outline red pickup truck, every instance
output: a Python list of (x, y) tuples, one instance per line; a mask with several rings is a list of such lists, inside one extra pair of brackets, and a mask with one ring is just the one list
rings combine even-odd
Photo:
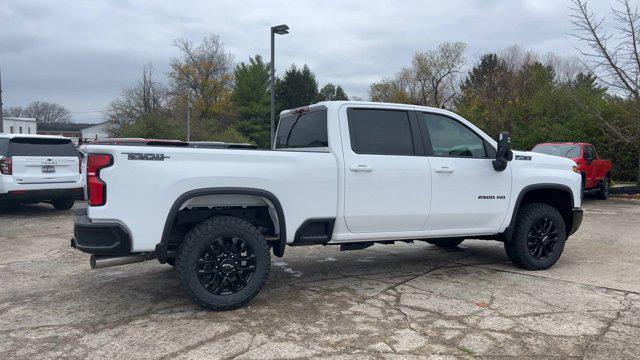
[(564, 142), (560, 143), (544, 143), (536, 145), (531, 151), (535, 152), (569, 158), (576, 162), (578, 171), (582, 174), (582, 183), (584, 192), (595, 192), (600, 199), (607, 199), (609, 195), (609, 189), (611, 181), (611, 173), (612, 165), (610, 160), (600, 159), (593, 145), (588, 143), (574, 142)]

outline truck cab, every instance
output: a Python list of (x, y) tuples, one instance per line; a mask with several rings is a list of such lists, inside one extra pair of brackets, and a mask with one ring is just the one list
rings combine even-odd
[(549, 155), (511, 150), (508, 133), (496, 141), (461, 116), (447, 110), (402, 104), (343, 101), (324, 102), (282, 112), (272, 150), (241, 148), (197, 148), (181, 142), (150, 141), (136, 144), (88, 144), (86, 148), (88, 207), (76, 216), (73, 246), (92, 255), (91, 266), (97, 268), (153, 259), (176, 266), (184, 289), (195, 302), (208, 309), (223, 310), (239, 307), (251, 300), (263, 286), (269, 273), (270, 255), (284, 256), (286, 247), (312, 245), (339, 246), (341, 250), (357, 250), (379, 243), (425, 241), (438, 247), (455, 247), (467, 238), (501, 241), (510, 259), (517, 266), (533, 270), (547, 269), (560, 258), (566, 239), (579, 228), (582, 218), (579, 175), (574, 161)]

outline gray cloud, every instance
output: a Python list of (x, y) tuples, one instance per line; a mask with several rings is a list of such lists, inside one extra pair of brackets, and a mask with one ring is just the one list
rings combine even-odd
[[(319, 1), (163, 1), (101, 1), (5, 0), (0, 3), (0, 62), (3, 78), (5, 106), (23, 105), (33, 100), (56, 101), (72, 109), (76, 121), (99, 121), (101, 111), (122, 89), (136, 81), (144, 64), (153, 63), (159, 78), (165, 77), (170, 59), (178, 54), (171, 45), (173, 38), (184, 37), (198, 43), (207, 34), (218, 34), (238, 62), (256, 53), (269, 57), (269, 26), (286, 22), (291, 28), (291, 34), (277, 38), (277, 69), (280, 74), (292, 63), (309, 65), (321, 84), (331, 81), (343, 85), (349, 94), (366, 98), (369, 84), (392, 74), (408, 64), (414, 51), (435, 48), (441, 41), (463, 41), (469, 44), (468, 57), (472, 59), (487, 51), (497, 51), (514, 44), (542, 52), (552, 51), (564, 55), (575, 55), (576, 41), (569, 36), (568, 1), (542, 0), (524, 0), (376, 1), (366, 0), (335, 2)], [(594, 4), (594, 10), (601, 12), (609, 8), (608, 1)]]

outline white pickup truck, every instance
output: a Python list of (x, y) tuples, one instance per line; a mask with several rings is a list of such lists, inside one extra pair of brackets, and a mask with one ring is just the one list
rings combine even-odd
[(361, 102), (325, 102), (281, 113), (273, 150), (203, 147), (172, 141), (117, 141), (85, 146), (88, 207), (77, 212), (72, 246), (91, 255), (93, 269), (154, 259), (176, 266), (184, 290), (196, 303), (208, 309), (223, 310), (239, 307), (251, 300), (264, 285), (270, 270), (270, 253), (281, 258), (287, 245), (340, 245), (342, 250), (361, 249), (379, 242), (423, 240), (440, 247), (454, 247), (469, 238), (502, 241), (509, 259), (517, 266), (533, 270), (547, 269), (559, 259), (567, 238), (581, 226), (581, 177), (572, 160), (536, 153), (511, 151), (508, 134), (502, 134), (498, 143), (462, 117), (446, 110), (408, 105)]

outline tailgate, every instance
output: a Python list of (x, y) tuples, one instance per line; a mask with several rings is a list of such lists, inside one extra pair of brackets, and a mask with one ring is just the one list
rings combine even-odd
[(22, 137), (11, 139), (9, 149), (9, 156), (11, 156), (13, 165), (13, 177), (15, 182), (20, 184), (58, 183), (76, 182), (80, 179), (79, 162), (78, 153), (70, 139), (56, 138), (35, 138)]
[(52, 183), (75, 182), (79, 180), (79, 159), (76, 157), (27, 157), (13, 156), (13, 176), (16, 183), (23, 184), (46, 183)]

